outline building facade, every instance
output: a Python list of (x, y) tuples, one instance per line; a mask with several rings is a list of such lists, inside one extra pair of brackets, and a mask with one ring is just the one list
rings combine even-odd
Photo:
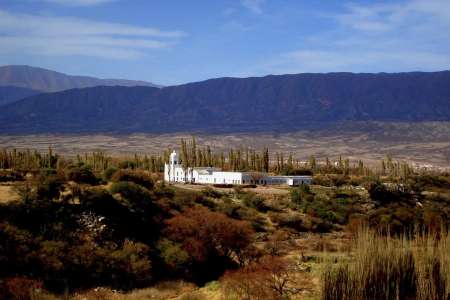
[(312, 176), (271, 176), (266, 173), (256, 172), (230, 172), (222, 171), (220, 168), (206, 167), (184, 168), (178, 157), (177, 153), (174, 151), (170, 155), (169, 162), (165, 164), (164, 175), (164, 181), (171, 183), (188, 183), (211, 184), (222, 184), (245, 185), (253, 184), (260, 185), (286, 185), (295, 186), (303, 184), (311, 184), (312, 180)]

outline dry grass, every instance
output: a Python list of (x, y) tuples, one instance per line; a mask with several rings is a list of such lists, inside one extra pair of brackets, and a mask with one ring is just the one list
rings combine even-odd
[(201, 294), (195, 285), (181, 281), (174, 281), (170, 282), (163, 282), (149, 288), (139, 289), (126, 293), (114, 291), (107, 288), (100, 288), (92, 289), (83, 293), (77, 294), (72, 297), (71, 300), (143, 300), (150, 299), (155, 300), (178, 299), (190, 299), (194, 300), (201, 299), (207, 299), (205, 298), (199, 298)]
[[(289, 188), (286, 186), (279, 185), (281, 186), (257, 186), (254, 188), (243, 188), (243, 191), (248, 192), (253, 192), (267, 196), (282, 195), (289, 195)], [(178, 188), (196, 191), (203, 191), (206, 187), (211, 188), (217, 191), (227, 193), (234, 193), (234, 188), (229, 188), (215, 187), (211, 185), (193, 184), (184, 184), (176, 183), (172, 185)]]
[(346, 299), (393, 299), (446, 300), (450, 298), (450, 237), (447, 233), (438, 238), (432, 235), (418, 234), (409, 240), (405, 237), (395, 238), (380, 236), (368, 230), (363, 230), (357, 234), (354, 243), (354, 250), (351, 259), (341, 259), (335, 264), (329, 260), (324, 268), (322, 279), (323, 285), (322, 294), (323, 300)]

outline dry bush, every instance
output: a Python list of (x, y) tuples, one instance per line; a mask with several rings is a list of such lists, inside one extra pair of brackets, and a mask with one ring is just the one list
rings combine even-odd
[(3, 283), (0, 280), (0, 299), (34, 300), (35, 299), (44, 299), (46, 293), (43, 287), (42, 281), (40, 281), (23, 277), (15, 277), (6, 279)]
[(221, 213), (213, 212), (203, 207), (191, 208), (176, 216), (167, 221), (167, 227), (166, 232), (171, 239), (177, 242), (181, 243), (183, 249), (196, 261), (202, 262), (213, 256), (218, 255), (231, 258), (239, 257), (244, 249), (249, 246), (253, 239), (253, 232), (248, 223), (244, 221), (239, 221), (232, 219)]
[(299, 271), (292, 262), (278, 257), (267, 256), (263, 258), (258, 262), (244, 267), (238, 270), (225, 273), (221, 280), (223, 294), (225, 299), (286, 299), (292, 295), (300, 293), (306, 290), (310, 290), (313, 284), (309, 273)]
[(288, 199), (284, 196), (274, 195), (269, 195), (272, 197), (268, 197), (267, 202), (268, 203), (266, 203), (269, 208), (269, 211), (274, 212), (281, 212), (287, 208), (288, 208), (290, 203), (290, 199)]
[(271, 235), (270, 235), (268, 240), (265, 245), (264, 249), (271, 255), (274, 256), (279, 256), (285, 254), (287, 254), (290, 249), (289, 245), (289, 241), (290, 237), (288, 232), (283, 230), (277, 230)]
[(349, 220), (346, 226), (345, 227), (345, 232), (346, 232), (352, 236), (355, 236), (362, 228), (367, 227), (367, 218), (364, 216), (360, 216), (354, 215), (356, 216), (350, 216)]

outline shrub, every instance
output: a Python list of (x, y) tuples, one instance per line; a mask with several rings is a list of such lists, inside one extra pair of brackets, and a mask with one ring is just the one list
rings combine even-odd
[(58, 199), (60, 195), (60, 193), (63, 188), (63, 182), (55, 175), (51, 175), (47, 176), (39, 176), (36, 183), (36, 198), (39, 200), (49, 200)]
[(414, 190), (421, 191), (425, 189), (440, 188), (446, 189), (450, 189), (450, 179), (449, 177), (433, 175), (424, 174), (424, 175), (410, 177), (408, 181), (409, 184)]
[(129, 170), (119, 170), (112, 175), (111, 180), (114, 182), (122, 182), (120, 181), (128, 182), (132, 182), (136, 184), (140, 185), (150, 190), (154, 187), (154, 182), (150, 175), (147, 173), (143, 171)]
[(122, 160), (124, 161), (120, 161), (118, 164), (119, 169), (136, 169), (136, 162), (134, 161), (126, 160)]
[(304, 202), (311, 202), (313, 198), (314, 194), (312, 193), (310, 188), (309, 185), (302, 184), (299, 187), (291, 189), (290, 192), (291, 198), (291, 202), (295, 205), (299, 205), (303, 203)]
[(208, 186), (201, 190), (202, 195), (206, 197), (217, 198), (217, 199), (222, 197), (222, 193), (216, 190), (211, 187)]
[(196, 200), (196, 202), (206, 207), (207, 207), (212, 210), (216, 210), (215, 209), (217, 206), (216, 202), (213, 200), (209, 198), (203, 197), (198, 197)]
[(106, 264), (113, 270), (109, 271), (117, 278), (115, 279), (119, 286), (127, 288), (131, 288), (137, 286), (150, 282), (152, 277), (151, 270), (152, 265), (148, 256), (149, 248), (147, 245), (141, 243), (137, 243), (126, 240), (122, 247), (115, 249), (108, 255), (109, 263)]
[(136, 184), (132, 182), (120, 181), (122, 182), (117, 182), (112, 184), (109, 191), (113, 194), (120, 194), (124, 199), (128, 200), (128, 204), (131, 206), (147, 201), (151, 201), (152, 196), (150, 192), (146, 189), (141, 186)]
[(384, 233), (397, 234), (402, 234), (408, 232), (412, 232), (416, 226), (419, 226), (423, 224), (423, 210), (415, 205), (411, 205), (407, 203), (396, 203), (394, 202), (378, 208), (369, 213), (369, 223), (372, 228), (376, 228)]
[(7, 223), (0, 223), (0, 265), (2, 266), (0, 269), (0, 274), (2, 277), (18, 273), (30, 267), (28, 258), (32, 252), (38, 249), (38, 243), (34, 240), (32, 235), (27, 231), (16, 227)]
[(300, 214), (296, 213), (273, 213), (269, 215), (271, 216), (270, 217), (273, 222), (277, 223), (279, 227), (284, 227), (293, 229), (300, 232), (304, 232), (308, 231), (308, 229), (302, 218)]
[(333, 224), (328, 221), (318, 218), (311, 217), (310, 220), (311, 224), (309, 229), (311, 232), (318, 233), (326, 233), (331, 232), (334, 228)]
[(153, 189), (154, 194), (159, 198), (173, 198), (175, 195), (175, 191), (170, 185), (166, 185), (163, 180), (163, 182), (155, 185)]
[(186, 251), (182, 249), (181, 244), (173, 242), (167, 239), (163, 239), (158, 242), (157, 247), (158, 251), (160, 252), (160, 256), (168, 268), (170, 270), (175, 273), (181, 271), (189, 261), (189, 255)]
[(110, 167), (106, 169), (103, 172), (103, 179), (106, 181), (110, 181), (112, 177), (114, 174), (115, 173), (119, 170), (117, 167)]
[(289, 251), (289, 242), (290, 236), (288, 232), (283, 230), (277, 230), (270, 236), (264, 246), (264, 250), (273, 256), (277, 256), (286, 255)]
[(234, 297), (234, 299), (287, 299), (292, 295), (304, 290), (310, 290), (313, 285), (311, 277), (308, 273), (299, 272), (294, 269), (292, 263), (283, 259), (275, 257), (267, 256), (256, 262), (235, 271), (228, 271), (221, 279), (221, 283), (224, 294)]
[(254, 193), (245, 193), (241, 195), (242, 201), (242, 202), (245, 206), (256, 209), (257, 210), (261, 212), (267, 212), (269, 209), (265, 202), (265, 199), (261, 196)]
[(3, 293), (0, 287), (0, 292), (2, 292), (0, 295), (0, 299), (8, 299), (27, 300), (40, 299), (39, 295), (44, 293), (43, 289), (43, 285), (42, 281), (37, 280), (24, 277), (15, 277), (6, 279), (4, 285), (3, 289)]
[(331, 187), (334, 185), (332, 180), (327, 176), (323, 175), (315, 175), (313, 178), (313, 184), (329, 187)]
[(167, 221), (167, 233), (170, 239), (181, 244), (183, 249), (187, 252), (194, 261), (200, 262), (204, 262), (216, 256), (221, 256), (230, 258), (233, 256), (239, 256), (244, 248), (246, 248), (252, 241), (253, 232), (247, 222), (234, 220), (229, 218), (223, 214), (210, 211), (203, 207), (193, 207)]
[(77, 167), (72, 167), (68, 170), (67, 179), (73, 181), (77, 183), (81, 183), (93, 185), (98, 184), (99, 181), (97, 177), (93, 173), (91, 168), (86, 166), (81, 166)]
[(159, 211), (156, 205), (153, 201), (155, 196), (145, 188), (132, 182), (118, 182), (113, 184), (110, 188), (110, 192), (113, 194), (118, 194), (121, 196), (120, 203), (128, 208), (133, 213), (138, 215), (135, 215), (147, 223), (152, 217), (152, 216), (156, 215)]

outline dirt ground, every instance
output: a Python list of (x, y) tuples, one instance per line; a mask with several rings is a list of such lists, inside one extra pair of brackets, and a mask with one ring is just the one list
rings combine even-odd
[(19, 199), (19, 195), (14, 191), (13, 185), (9, 184), (0, 184), (0, 203), (1, 203), (18, 200)]

